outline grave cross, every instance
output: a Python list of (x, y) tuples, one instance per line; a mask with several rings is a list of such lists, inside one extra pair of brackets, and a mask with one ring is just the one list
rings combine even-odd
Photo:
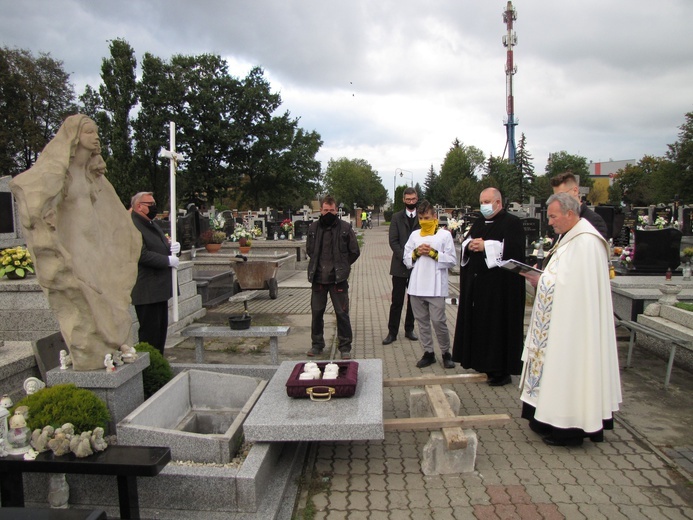
[[(170, 138), (170, 150), (167, 150), (162, 147), (158, 157), (170, 159), (170, 208), (169, 212), (170, 228), (170, 236), (171, 242), (177, 242), (177, 217), (176, 194), (176, 168), (178, 161), (182, 159), (181, 155), (176, 153), (175, 128), (175, 122), (169, 122)], [(173, 300), (172, 304), (173, 310), (173, 322), (179, 321), (178, 305), (178, 283), (177, 270), (172, 268), (173, 296)]]

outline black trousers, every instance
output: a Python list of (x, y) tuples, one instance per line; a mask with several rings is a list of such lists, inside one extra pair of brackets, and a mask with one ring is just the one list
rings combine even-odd
[(139, 330), (138, 337), (140, 342), (145, 342), (150, 344), (159, 350), (163, 356), (167, 336), (168, 318), (168, 301), (164, 301), (150, 304), (136, 305), (135, 308), (139, 323)]
[[(402, 277), (392, 276), (392, 296), (388, 324), (388, 333), (395, 338), (398, 334), (402, 311), (409, 279), (409, 277)], [(413, 332), (415, 321), (408, 295), (407, 296), (407, 306), (404, 327), (405, 332)]]
[(344, 281), (337, 284), (322, 284), (312, 283), (311, 306), (312, 316), (311, 331), (312, 349), (323, 350), (325, 346), (324, 335), (324, 315), (327, 305), (327, 297), (330, 296), (334, 308), (337, 321), (338, 349), (342, 352), (350, 352), (352, 343), (352, 331), (349, 314), (348, 282)]

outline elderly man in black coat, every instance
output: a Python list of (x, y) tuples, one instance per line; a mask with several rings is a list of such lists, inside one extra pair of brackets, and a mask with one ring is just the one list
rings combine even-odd
[(499, 267), (499, 261), (513, 259), (524, 262), (525, 234), (520, 219), (504, 210), (501, 193), (496, 188), (487, 188), (480, 194), (481, 217), (477, 219), (464, 239), (461, 252), (460, 299), (453, 349), (453, 361), (460, 362), (463, 367), (486, 373), (490, 386), (501, 386), (511, 383), (511, 375), (519, 375), (522, 369), (523, 327), (525, 304), (525, 279), (517, 274)]
[(132, 222), (142, 235), (142, 248), (138, 264), (138, 277), (132, 292), (132, 300), (139, 322), (139, 341), (149, 343), (163, 354), (166, 340), (168, 324), (168, 299), (172, 297), (172, 283), (171, 268), (178, 268), (179, 260), (176, 255), (181, 251), (179, 242), (171, 243), (160, 228), (153, 222), (158, 210), (152, 192), (140, 192), (133, 196), (131, 203)]

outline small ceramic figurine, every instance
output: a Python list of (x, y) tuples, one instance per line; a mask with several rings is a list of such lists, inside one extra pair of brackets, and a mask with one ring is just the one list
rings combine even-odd
[(113, 357), (110, 353), (105, 355), (104, 364), (105, 367), (107, 372), (113, 372), (117, 369), (114, 365)]
[(104, 429), (101, 427), (96, 427), (93, 431), (93, 433), (90, 440), (93, 451), (96, 452), (104, 451), (108, 446), (108, 445), (104, 437)]
[(138, 357), (136, 350), (132, 347), (124, 343), (120, 348), (121, 355), (123, 363), (131, 363), (135, 361)]
[(8, 451), (6, 449), (5, 440), (0, 437), (0, 457), (4, 457), (8, 455)]
[(8, 394), (4, 394), (0, 400), (0, 406), (1, 406), (7, 409), (11, 408), (14, 404), (12, 400), (9, 396)]
[(65, 350), (61, 350), (60, 353), (60, 369), (62, 370), (66, 370), (72, 363), (71, 357), (67, 351)]
[(7, 440), (11, 449), (10, 453), (18, 454), (27, 452), (30, 448), (29, 444), (30, 440), (30, 430), (26, 425), (26, 421), (21, 412), (17, 412), (10, 418), (9, 425), (9, 429), (7, 435)]
[(27, 395), (31, 395), (35, 393), (46, 386), (44, 382), (37, 378), (32, 376), (26, 379), (24, 383), (23, 387)]

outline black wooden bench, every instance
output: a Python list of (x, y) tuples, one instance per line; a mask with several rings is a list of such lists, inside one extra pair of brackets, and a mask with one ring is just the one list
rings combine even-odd
[(101, 509), (47, 509), (24, 508), (14, 507), (2, 507), (0, 510), (0, 520), (107, 520), (107, 514)]
[(616, 326), (622, 326), (630, 331), (629, 344), (625, 368), (629, 368), (631, 365), (632, 354), (635, 341), (635, 334), (639, 333), (661, 341), (669, 348), (669, 356), (664, 383), (665, 390), (669, 385), (675, 354), (678, 346), (693, 351), (693, 347), (690, 341), (656, 330), (646, 325), (630, 320), (623, 320), (615, 319)]
[(24, 507), (23, 472), (80, 474), (93, 475), (113, 475), (117, 477), (120, 515), (124, 519), (139, 519), (139, 501), (136, 477), (157, 476), (171, 459), (171, 452), (169, 447), (124, 446), (112, 445), (105, 450), (84, 458), (77, 458), (72, 454), (57, 457), (51, 452), (40, 453), (34, 461), (26, 461), (20, 456), (8, 456), (0, 459), (0, 503), (1, 507)]

